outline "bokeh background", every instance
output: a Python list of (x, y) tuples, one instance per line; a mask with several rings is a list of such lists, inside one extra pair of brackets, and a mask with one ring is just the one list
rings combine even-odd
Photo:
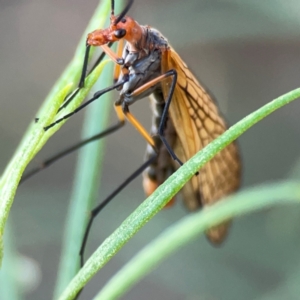
[[(231, 0), (216, 1), (192, 0), (180, 1), (136, 0), (129, 14), (143, 24), (148, 24), (159, 29), (196, 74), (213, 93), (228, 121), (232, 124), (279, 95), (299, 86), (300, 70), (300, 2), (295, 0), (282, 1), (278, 0), (253, 1)], [(199, 238), (173, 255), (129, 292), (123, 299), (201, 299), (205, 300), (230, 299), (299, 299), (300, 282), (300, 208), (291, 206), (275, 208), (239, 218), (235, 221), (228, 239), (221, 248), (212, 248), (204, 236)], [(0, 59), (1, 63), (0, 80), (0, 167), (2, 171), (12, 155), (29, 123), (34, 119), (37, 110), (53, 84), (70, 60), (80, 37), (98, 3), (97, 0), (84, 1), (80, 0), (28, 0), (24, 1), (0, 0)], [(59, 259), (63, 227), (70, 195), (76, 158), (73, 154), (23, 184), (18, 190), (10, 219), (14, 233), (14, 239), (18, 252), (24, 257), (23, 264), (17, 274), (28, 281), (24, 288), (26, 299), (49, 299), (52, 295)], [(299, 118), (300, 102), (295, 101), (267, 118), (245, 133), (239, 140), (244, 165), (243, 188), (264, 182), (286, 178), (297, 163), (300, 150), (300, 122)], [(110, 191), (142, 162), (146, 143), (131, 126), (127, 125), (122, 131), (107, 138), (105, 159), (99, 200), (103, 199)], [(82, 299), (91, 299), (110, 277), (139, 249), (169, 225), (188, 214), (179, 202), (173, 209), (162, 211), (89, 283), (82, 295)], [(128, 214), (144, 199), (140, 177), (126, 189), (105, 210), (94, 226), (89, 243), (90, 252), (125, 219)], [(57, 151), (79, 140), (83, 114), (79, 114), (68, 122), (48, 143), (31, 165), (37, 164)], [(146, 126), (150, 126), (149, 104), (146, 99), (134, 105), (133, 111)], [(0, 290), (0, 299), (5, 296)]]

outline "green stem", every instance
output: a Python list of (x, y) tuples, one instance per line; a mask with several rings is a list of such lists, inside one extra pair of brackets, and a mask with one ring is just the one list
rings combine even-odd
[[(85, 146), (81, 151), (80, 149), (76, 170), (71, 200), (67, 218), (67, 222), (63, 242), (63, 247), (54, 299), (57, 299), (59, 295), (78, 271), (80, 266), (79, 259), (79, 252), (87, 222), (88, 213), (94, 204), (100, 185), (101, 180), (100, 176), (104, 149), (104, 144), (102, 139)], [(112, 106), (108, 95), (105, 95), (102, 99), (87, 109), (82, 134), (82, 139), (89, 137), (104, 130), (108, 125), (109, 115), (109, 111)], [(98, 86), (100, 90), (110, 84), (111, 84), (112, 72), (111, 68), (103, 72), (103, 78)]]
[(3, 267), (0, 273), (0, 282), (1, 300), (20, 300), (24, 298), (21, 295), (20, 289), (20, 284), (18, 281), (18, 270), (20, 269), (19, 262), (19, 257), (17, 252), (15, 248), (15, 244), (12, 227), (11, 218), (8, 223), (6, 231), (5, 230), (4, 240), (7, 247), (7, 254), (3, 262)]
[(191, 214), (167, 229), (137, 254), (116, 274), (110, 280), (94, 299), (97, 300), (107, 300), (118, 299), (136, 283), (157, 266), (160, 262), (168, 257), (182, 246), (198, 237), (199, 234), (204, 233), (209, 228), (239, 215), (267, 208), (274, 205), (283, 204), (300, 203), (300, 197), (299, 182), (291, 181), (289, 182), (280, 182), (255, 187), (238, 193), (230, 197), (224, 199), (211, 207), (194, 214)]
[(80, 271), (73, 279), (68, 286), (59, 299), (73, 299), (78, 292), (92, 277), (102, 267), (119, 251), (126, 242), (137, 233), (139, 229), (143, 227), (154, 215), (164, 207), (167, 203), (201, 167), (215, 155), (238, 137), (244, 132), (265, 117), (274, 111), (296, 99), (300, 96), (300, 89), (298, 88), (276, 99), (250, 114), (240, 121), (231, 127), (223, 134), (207, 146), (194, 156), (187, 162), (176, 172), (166, 180), (164, 184), (158, 187), (155, 192), (142, 203), (121, 225), (121, 226), (112, 233), (93, 254)]
[[(80, 263), (79, 260), (79, 252), (83, 237), (87, 224), (88, 212), (92, 209), (97, 198), (101, 180), (101, 169), (104, 152), (104, 146), (103, 139), (95, 141), (84, 147), (79, 152), (72, 194), (66, 222), (66, 226), (63, 241), (62, 253), (61, 257), (56, 286), (53, 299), (57, 299), (59, 295), (79, 270)], [(109, 116), (112, 103), (109, 94), (105, 94), (100, 100), (87, 108), (82, 133), (82, 140), (101, 132), (108, 127)], [(98, 91), (112, 84), (113, 73), (112, 70), (113, 64), (109, 64), (103, 72), (102, 76), (102, 80), (97, 82), (93, 90)], [(101, 4), (102, 8), (103, 16), (96, 28), (101, 28), (105, 27), (105, 16), (109, 15), (110, 6), (107, 2)], [(119, 12), (123, 3), (119, 3), (116, 8)]]
[[(13, 200), (21, 177), (26, 167), (31, 160), (51, 136), (55, 132), (66, 122), (64, 121), (45, 132), (43, 128), (51, 123), (57, 118), (68, 113), (78, 107), (85, 98), (91, 88), (99, 77), (105, 64), (104, 62), (96, 68), (94, 72), (85, 80), (85, 87), (78, 94), (65, 110), (64, 108), (58, 115), (57, 111), (70, 89), (71, 85), (67, 83), (78, 79), (80, 75), (82, 66), (82, 59), (85, 48), (85, 34), (80, 44), (72, 61), (51, 91), (38, 113), (39, 119), (38, 123), (31, 124), (19, 146), (1, 178), (0, 185), (0, 264), (3, 256), (3, 237), (4, 229)], [(88, 32), (95, 28), (97, 23), (106, 16), (110, 6), (110, 0), (105, 0), (104, 4), (105, 10), (98, 8), (94, 16), (87, 29)]]

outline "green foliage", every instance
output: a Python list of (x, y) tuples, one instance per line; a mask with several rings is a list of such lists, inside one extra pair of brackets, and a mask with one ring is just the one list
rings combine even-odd
[[(98, 271), (152, 218), (157, 214), (197, 171), (215, 155), (252, 126), (274, 111), (296, 99), (300, 96), (300, 89), (296, 89), (272, 101), (246, 117), (231, 127), (222, 135), (189, 160), (133, 212), (112, 235), (105, 240), (71, 281), (70, 280), (75, 274), (78, 265), (73, 245), (77, 245), (82, 238), (86, 218), (73, 212), (86, 212), (88, 205), (77, 200), (72, 201), (68, 221), (69, 226), (66, 232), (66, 245), (63, 252), (60, 273), (54, 298), (65, 288), (59, 299), (73, 299), (76, 295), (92, 277)], [(157, 264), (171, 253), (183, 245), (194, 239), (196, 235), (202, 233), (208, 228), (232, 217), (244, 214), (276, 204), (295, 203), (299, 201), (298, 183), (294, 181), (287, 181), (279, 184), (256, 187), (250, 190), (243, 191), (179, 222), (163, 233), (143, 250), (116, 275), (98, 295), (96, 299), (115, 299), (120, 296), (147, 273)], [(105, 62), (100, 65), (86, 80), (85, 87), (68, 107), (56, 115), (58, 109), (71, 88), (70, 82), (76, 82), (80, 74), (84, 47), (84, 36), (71, 63), (52, 90), (38, 113), (39, 121), (30, 126), (3, 175), (0, 184), (0, 237), (3, 237), (4, 229), (17, 187), (26, 166), (52, 135), (62, 126), (64, 122), (45, 132), (43, 128), (51, 123), (62, 115), (74, 110), (83, 100), (102, 72)], [(91, 171), (87, 166), (98, 166), (101, 160), (101, 143), (94, 148), (84, 154), (78, 168), (79, 178), (75, 182), (74, 195), (85, 193), (90, 193), (86, 198), (92, 199), (98, 187), (100, 172), (96, 170)], [(106, 0), (97, 11), (90, 24), (87, 31), (98, 27), (108, 14), (110, 1)], [(107, 116), (108, 105), (99, 103), (103, 115), (96, 113), (96, 118), (103, 120), (103, 127)], [(85, 125), (85, 134), (90, 134), (90, 130), (94, 130), (95, 121)], [(91, 183), (88, 192), (85, 182)]]

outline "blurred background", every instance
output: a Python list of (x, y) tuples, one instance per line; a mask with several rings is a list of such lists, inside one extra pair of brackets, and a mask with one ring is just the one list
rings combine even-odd
[[(228, 121), (232, 124), (276, 97), (299, 86), (300, 70), (300, 2), (295, 0), (280, 1), (276, 0), (254, 1), (230, 0), (216, 1), (192, 0), (180, 1), (136, 0), (129, 14), (141, 24), (148, 24), (160, 30), (197, 76), (213, 93)], [(300, 261), (299, 253), (300, 241), (300, 208), (293, 206), (275, 208), (239, 218), (234, 222), (230, 235), (221, 248), (213, 248), (203, 236), (177, 252), (130, 291), (123, 299), (201, 299), (206, 300), (231, 299), (299, 299)], [(34, 118), (37, 110), (50, 89), (72, 57), (79, 39), (97, 5), (97, 0), (84, 1), (80, 0), (30, 0), (24, 1), (0, 0), (0, 58), (1, 62), (0, 83), (0, 169), (4, 169), (24, 133), (25, 129)], [(52, 295), (59, 260), (63, 227), (70, 195), (77, 154), (72, 154), (22, 185), (18, 190), (10, 218), (15, 236), (14, 240), (18, 251), (25, 259), (18, 275), (29, 282), (24, 283), (26, 299), (49, 299)], [(300, 101), (295, 101), (267, 118), (245, 133), (239, 140), (243, 161), (243, 188), (264, 182), (286, 178), (293, 168), (297, 165), (300, 149), (299, 137), (300, 133)], [(127, 125), (123, 130), (107, 138), (105, 159), (99, 201), (142, 163), (146, 143), (131, 126)], [(134, 253), (165, 228), (187, 214), (179, 200), (174, 208), (160, 212), (111, 262), (86, 286), (81, 299), (91, 299), (105, 283)], [(88, 247), (90, 254), (107, 235), (111, 233), (144, 198), (140, 177), (121, 193), (104, 211), (92, 230)], [(36, 165), (54, 153), (79, 140), (83, 114), (81, 113), (69, 121), (47, 144), (30, 166)], [(151, 118), (147, 99), (133, 106), (132, 110), (148, 128)]]

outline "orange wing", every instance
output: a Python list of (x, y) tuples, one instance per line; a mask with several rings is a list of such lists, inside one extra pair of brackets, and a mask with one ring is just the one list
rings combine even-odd
[[(226, 131), (227, 126), (218, 109), (211, 97), (200, 84), (176, 52), (172, 48), (163, 53), (162, 68), (163, 73), (171, 69), (175, 69), (178, 75), (177, 82), (169, 111), (170, 116), (174, 124), (178, 137), (174, 149), (179, 158), (184, 162), (224, 132)], [(198, 176), (194, 176), (183, 188), (183, 196), (185, 204), (190, 210), (194, 210), (202, 206), (210, 205), (217, 201), (221, 198), (237, 190), (240, 184), (241, 172), (241, 164), (238, 150), (236, 144), (232, 143), (220, 152), (201, 169)], [(214, 243), (220, 243), (226, 235), (229, 222), (208, 230), (207, 237)], [(170, 81), (166, 81), (162, 84), (165, 97), (169, 89)]]

